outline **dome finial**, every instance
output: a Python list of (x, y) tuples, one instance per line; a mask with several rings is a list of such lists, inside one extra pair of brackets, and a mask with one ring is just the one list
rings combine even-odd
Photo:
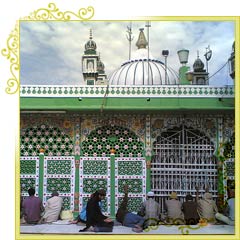
[[(85, 51), (92, 51), (96, 51), (97, 45), (96, 47), (96, 43), (91, 39), (93, 38), (92, 35), (92, 29), (90, 29), (89, 38), (89, 39), (85, 45)], [(89, 52), (84, 52), (87, 53), (91, 53)], [(95, 55), (96, 52), (94, 52)]]
[(138, 49), (142, 48), (146, 48), (148, 44), (148, 43), (145, 36), (143, 30), (145, 29), (143, 28), (138, 29), (140, 30), (139, 36), (137, 41), (136, 43), (136, 47), (137, 45)]
[(90, 35), (89, 39), (92, 39), (92, 29), (90, 29)]

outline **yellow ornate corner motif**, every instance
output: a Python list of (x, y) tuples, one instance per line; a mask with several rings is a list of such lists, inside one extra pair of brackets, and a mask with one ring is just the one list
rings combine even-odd
[(76, 20), (90, 20), (94, 15), (94, 8), (90, 6), (86, 8), (82, 8), (76, 13), (69, 11), (63, 12), (59, 10), (54, 3), (49, 3), (48, 6), (48, 8), (41, 8), (31, 13), (30, 16), (24, 17), (23, 20), (59, 20), (63, 21)]
[[(5, 90), (7, 94), (14, 94), (18, 91), (20, 87), (19, 74), (20, 65), (19, 64), (19, 22), (18, 20), (15, 29), (12, 31), (7, 40), (7, 47), (1, 50), (2, 55), (6, 57), (10, 62), (10, 72), (12, 76), (7, 82), (7, 86)], [(47, 8), (41, 8), (33, 12), (28, 16), (22, 18), (19, 20), (45, 20), (43, 21), (49, 20), (53, 21), (54, 20), (62, 21), (79, 20), (90, 20), (94, 15), (94, 8), (90, 6), (86, 8), (79, 9), (77, 13), (72, 12), (68, 11), (63, 12), (59, 10), (54, 3), (49, 3)]]
[(10, 71), (12, 75), (12, 77), (8, 79), (7, 84), (7, 86), (5, 90), (7, 94), (14, 94), (18, 91), (19, 87), (19, 40), (19, 22), (17, 22), (17, 23), (14, 30), (11, 32), (7, 40), (7, 47), (3, 49), (2, 50), (1, 52), (3, 56), (5, 56), (10, 62)]

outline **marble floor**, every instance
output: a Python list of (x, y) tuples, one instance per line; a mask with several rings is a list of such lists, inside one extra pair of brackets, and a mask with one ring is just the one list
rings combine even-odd
[(182, 225), (177, 225), (179, 226), (174, 225), (168, 226), (170, 225), (160, 225), (153, 227), (150, 229), (145, 229), (142, 233), (137, 233), (133, 232), (131, 228), (125, 227), (119, 224), (114, 224), (113, 232), (109, 233), (103, 232), (105, 233), (85, 232), (79, 232), (80, 229), (84, 228), (85, 224), (70, 224), (66, 221), (62, 220), (64, 221), (59, 221), (54, 223), (48, 224), (39, 224), (35, 225), (21, 224), (20, 227), (20, 234), (67, 234), (67, 235), (96, 234), (152, 234), (156, 235), (161, 234), (176, 234), (180, 235), (185, 234), (218, 234), (225, 235), (234, 234), (234, 226), (224, 225), (212, 225), (208, 224), (207, 226), (191, 225), (192, 226)]

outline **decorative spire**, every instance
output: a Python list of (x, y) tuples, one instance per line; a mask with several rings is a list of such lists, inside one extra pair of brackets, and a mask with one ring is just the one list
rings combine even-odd
[(92, 39), (92, 29), (90, 29), (90, 35), (89, 39)]
[(96, 54), (96, 50), (97, 46), (94, 40), (91, 39), (93, 39), (92, 34), (92, 29), (90, 29), (89, 39), (85, 45), (85, 54)]
[(141, 28), (139, 29), (140, 31), (139, 36), (137, 41), (136, 43), (136, 47), (137, 45), (138, 49), (142, 48), (146, 48), (148, 44), (148, 43), (145, 36), (143, 30), (145, 29)]
[(134, 37), (132, 35), (132, 24), (130, 21), (130, 26), (127, 26), (127, 30), (128, 28), (127, 33), (127, 37), (126, 35), (128, 42), (129, 40), (129, 61), (131, 58), (131, 42), (133, 41)]

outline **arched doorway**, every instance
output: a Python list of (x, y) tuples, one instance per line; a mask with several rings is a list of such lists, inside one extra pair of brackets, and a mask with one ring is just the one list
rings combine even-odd
[(93, 192), (100, 188), (106, 189), (108, 193), (104, 203), (104, 212), (111, 215), (113, 217), (115, 214), (123, 196), (123, 187), (126, 183), (129, 187), (129, 210), (135, 212), (137, 211), (145, 196), (146, 188), (146, 168), (145, 159), (143, 155), (144, 146), (136, 134), (128, 129), (120, 126), (114, 126), (110, 125), (100, 127), (92, 131), (81, 145), (81, 153), (79, 177), (80, 181), (79, 192), (79, 208), (81, 209), (86, 202), (90, 195)]
[(182, 124), (181, 126), (170, 129), (161, 133), (153, 144), (154, 153), (151, 166), (151, 186), (157, 197), (159, 202), (161, 203), (162, 209), (164, 209), (164, 201), (169, 196), (172, 191), (176, 191), (180, 199), (183, 200), (188, 192), (189, 193), (195, 196), (195, 188), (198, 184), (201, 193), (205, 192), (205, 187), (209, 186), (209, 191), (213, 193), (215, 199), (217, 196), (217, 163), (216, 158), (214, 155), (214, 145), (206, 135), (202, 132)]

